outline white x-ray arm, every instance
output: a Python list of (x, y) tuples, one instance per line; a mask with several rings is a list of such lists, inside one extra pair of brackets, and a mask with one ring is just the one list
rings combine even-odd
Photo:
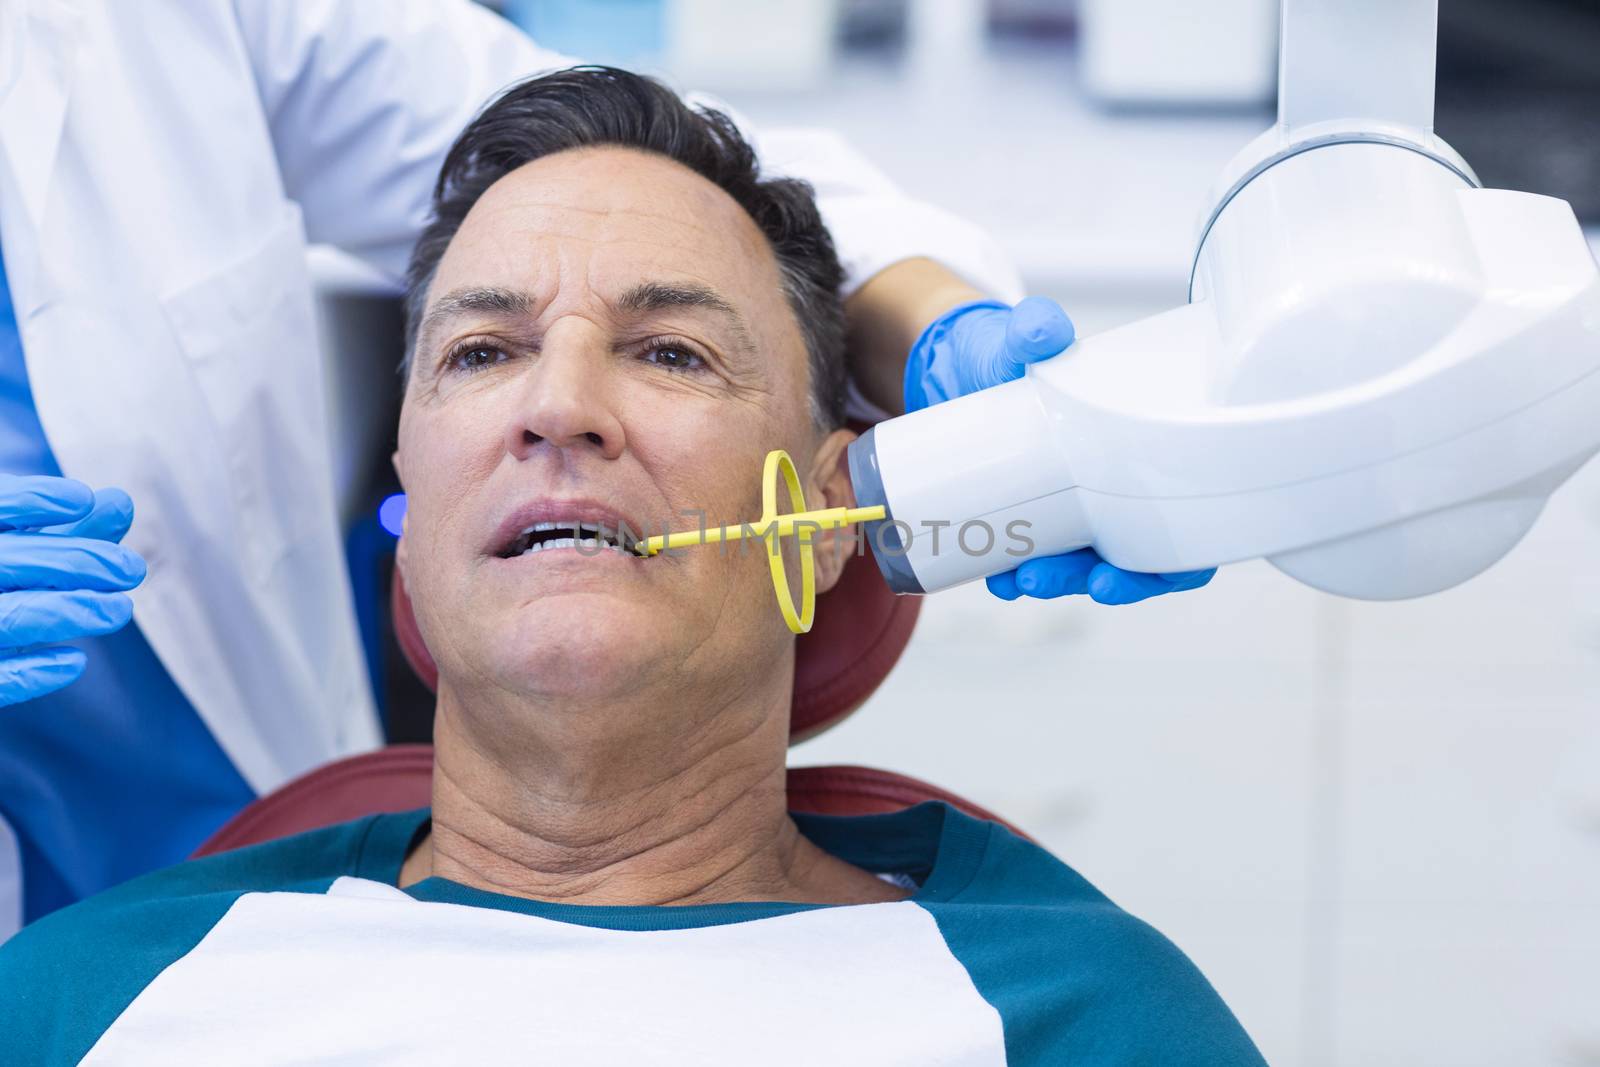
[(1281, 5), (1279, 69), (1279, 124), (1291, 131), (1331, 120), (1376, 119), (1428, 132), (1433, 128), (1436, 73), (1437, 0), (1292, 0)]
[(1508, 551), (1533, 524), (1549, 494), (1600, 448), (1600, 272), (1568, 203), (1537, 195), (1484, 189), (1461, 157), (1431, 133), (1437, 0), (1283, 0), (1279, 121), (1225, 168), (1199, 228), (1188, 305), (1078, 342), (1017, 381), (881, 423), (850, 448), (852, 479), (862, 505), (884, 504), (890, 518), (867, 529), (886, 578), (899, 592), (930, 592), (1015, 567), (1022, 559), (1091, 545), (1120, 568), (1147, 572), (1184, 571), (1261, 557), (1302, 582), (1343, 595), (1390, 600), (1443, 590), (1481, 572)]

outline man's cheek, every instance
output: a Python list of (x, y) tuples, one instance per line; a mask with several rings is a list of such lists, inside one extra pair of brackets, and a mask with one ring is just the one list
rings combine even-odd
[(427, 496), (408, 495), (407, 527), (405, 535), (406, 561), (403, 573), (410, 588), (421, 589), (429, 585), (446, 561), (440, 550), (441, 526)]

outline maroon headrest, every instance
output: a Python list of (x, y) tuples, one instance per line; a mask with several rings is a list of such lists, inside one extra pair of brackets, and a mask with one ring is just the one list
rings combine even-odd
[[(869, 546), (863, 555), (850, 557), (835, 588), (817, 598), (815, 622), (812, 630), (797, 639), (790, 738), (792, 743), (817, 734), (847, 717), (877, 689), (899, 658), (911, 636), (920, 607), (920, 598), (895, 596), (885, 584)], [(396, 568), (391, 588), (391, 607), (397, 639), (412, 667), (430, 689), (437, 688), (438, 669), (419, 632), (402, 576)]]

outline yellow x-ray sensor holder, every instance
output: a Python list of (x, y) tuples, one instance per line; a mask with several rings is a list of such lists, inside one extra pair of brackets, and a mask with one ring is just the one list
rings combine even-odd
[[(655, 555), (664, 550), (731, 541), (753, 536), (767, 541), (771, 576), (780, 611), (792, 632), (802, 635), (811, 629), (815, 613), (815, 566), (813, 536), (821, 530), (886, 518), (885, 507), (806, 509), (798, 473), (789, 455), (782, 449), (768, 452), (764, 464), (762, 494), (762, 515), (756, 522), (676, 532), (646, 538), (634, 547), (642, 555)], [(780, 538), (793, 535), (799, 542), (801, 578), (801, 606), (797, 609), (789, 587)], [(783, 478), (794, 513), (778, 514), (777, 491), (779, 474)]]

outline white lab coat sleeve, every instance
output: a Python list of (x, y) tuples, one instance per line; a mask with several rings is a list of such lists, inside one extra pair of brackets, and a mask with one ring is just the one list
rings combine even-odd
[[(274, 0), (234, 0), (271, 129), (288, 195), (301, 205), (310, 241), (334, 244), (399, 280), (415, 236), (425, 223), (433, 184), (447, 148), (479, 108), (507, 84), (539, 71), (571, 66), (578, 60), (538, 47), (513, 26), (468, 0), (394, 0), (381, 6), (356, 0), (309, 0), (287, 5)], [(757, 131), (734, 115), (761, 155), (764, 173), (796, 176), (812, 183), (846, 271), (846, 295), (893, 262), (920, 256), (938, 261), (982, 290), (1013, 301), (1023, 294), (1016, 272), (994, 242), (978, 228), (929, 204), (906, 197), (878, 170), (833, 132), (808, 129)], [(688, 98), (730, 110), (715, 100)]]
[(808, 181), (815, 189), (818, 205), (832, 235), (846, 274), (845, 296), (885, 268), (902, 260), (919, 257), (934, 260), (987, 294), (1013, 303), (1026, 295), (1019, 274), (998, 243), (981, 228), (931, 204), (904, 195), (893, 182), (836, 133), (822, 129), (751, 130), (750, 125), (729, 112), (757, 145), (764, 173), (792, 176)]
[(534, 73), (573, 66), (578, 60), (538, 47), (516, 27), (470, 0), (232, 0), (269, 125), (287, 196), (300, 205), (309, 242), (332, 244), (372, 265), (396, 283), (402, 280), (413, 243), (427, 220), (433, 187), (446, 152), (477, 111), (504, 87)]

